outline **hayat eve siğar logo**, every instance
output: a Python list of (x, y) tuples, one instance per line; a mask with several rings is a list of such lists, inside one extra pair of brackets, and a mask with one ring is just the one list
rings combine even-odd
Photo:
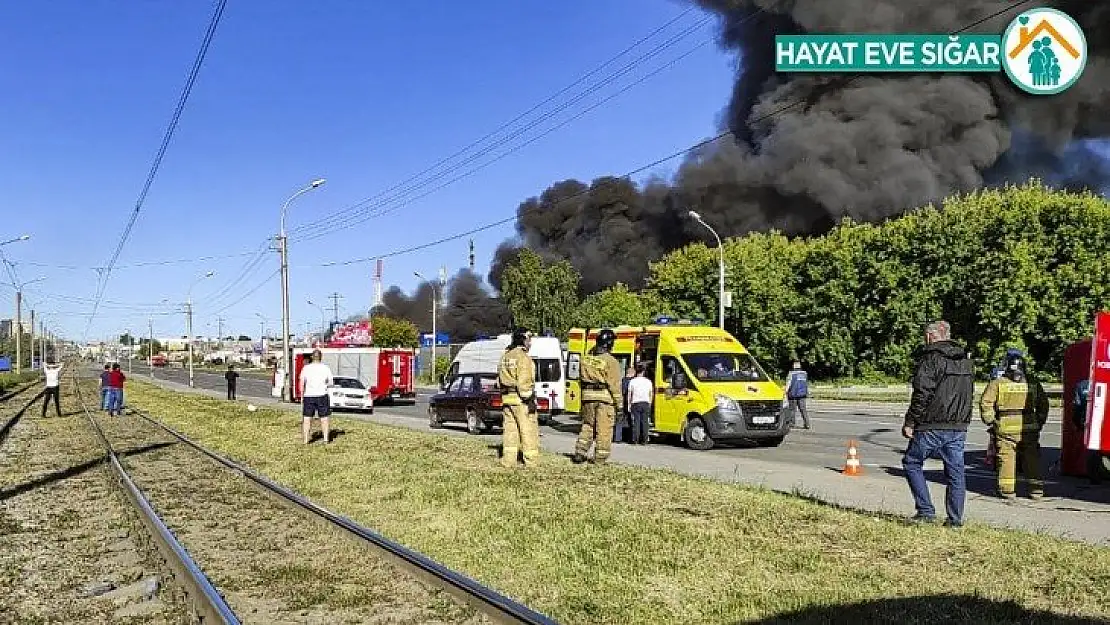
[(1011, 80), (1022, 90), (1035, 95), (1048, 95), (1060, 93), (1074, 84), (1081, 76), (1087, 61), (1087, 42), (1081, 28), (1069, 15), (1051, 8), (1038, 8), (1023, 13), (1009, 25), (1002, 37), (1002, 67)]

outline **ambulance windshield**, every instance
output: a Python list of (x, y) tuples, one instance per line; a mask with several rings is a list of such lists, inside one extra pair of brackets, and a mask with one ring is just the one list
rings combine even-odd
[(734, 353), (703, 353), (699, 354), (685, 354), (683, 358), (687, 367), (700, 382), (765, 382), (770, 379), (750, 355)]

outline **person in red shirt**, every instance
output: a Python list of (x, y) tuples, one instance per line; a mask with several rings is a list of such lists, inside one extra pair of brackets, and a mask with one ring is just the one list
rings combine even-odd
[(110, 415), (122, 416), (123, 396), (123, 388), (126, 377), (122, 371), (118, 363), (114, 363), (107, 377), (107, 385), (109, 392), (108, 410)]

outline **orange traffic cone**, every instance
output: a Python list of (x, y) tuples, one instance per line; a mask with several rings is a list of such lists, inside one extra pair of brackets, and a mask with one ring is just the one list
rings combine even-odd
[(857, 446), (855, 441), (849, 441), (849, 446), (847, 452), (847, 457), (845, 466), (843, 470), (843, 475), (854, 476), (858, 476), (862, 474), (862, 466), (860, 462)]

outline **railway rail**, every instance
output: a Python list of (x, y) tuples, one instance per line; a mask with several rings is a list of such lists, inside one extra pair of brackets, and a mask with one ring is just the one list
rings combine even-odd
[[(321, 506), (252, 470), (206, 448), (148, 414), (127, 408), (124, 417), (96, 417), (86, 404), (78, 385), (78, 395), (82, 410), (104, 448), (106, 460), (155, 541), (167, 565), (186, 592), (195, 615), (203, 623), (240, 623), (240, 617), (230, 606), (236, 604), (210, 578), (194, 558), (205, 562), (205, 558), (187, 549), (183, 543), (193, 543), (173, 529), (181, 526), (181, 512), (176, 524), (163, 519), (167, 513), (174, 517), (173, 505), (164, 504), (161, 516), (152, 501), (163, 503), (171, 491), (180, 495), (179, 485), (158, 483), (182, 477), (149, 472), (149, 487), (145, 486), (142, 467), (129, 467), (139, 456), (127, 456), (127, 462), (121, 462), (117, 447), (122, 447), (121, 439), (140, 437), (142, 429), (171, 439), (174, 449), (187, 451), (191, 457), (208, 465), (213, 463), (225, 469), (223, 479), (245, 486), (257, 496), (282, 509), (286, 517), (291, 510), (299, 517), (356, 542), (361, 560), (368, 548), (390, 571), (399, 571), (420, 582), (421, 586), (451, 597), (452, 602), (467, 606), (476, 613), (468, 622), (489, 622), (507, 624), (554, 625), (554, 620), (366, 527)], [(225, 495), (221, 498), (235, 501), (237, 506), (250, 497)], [(197, 501), (177, 502), (176, 508), (196, 508)], [(176, 457), (170, 465), (176, 470), (189, 462)], [(266, 515), (258, 513), (253, 521), (264, 527), (267, 520)], [(151, 492), (162, 490), (161, 496), (151, 496)], [(171, 451), (170, 446), (157, 453)]]
[[(0, 445), (6, 440), (11, 431), (18, 423), (24, 415), (43, 395), (43, 391), (40, 390), (18, 411), (3, 424), (0, 428)], [(18, 388), (0, 395), (0, 402), (6, 402), (16, 398), (36, 385), (33, 383), (28, 383)]]

